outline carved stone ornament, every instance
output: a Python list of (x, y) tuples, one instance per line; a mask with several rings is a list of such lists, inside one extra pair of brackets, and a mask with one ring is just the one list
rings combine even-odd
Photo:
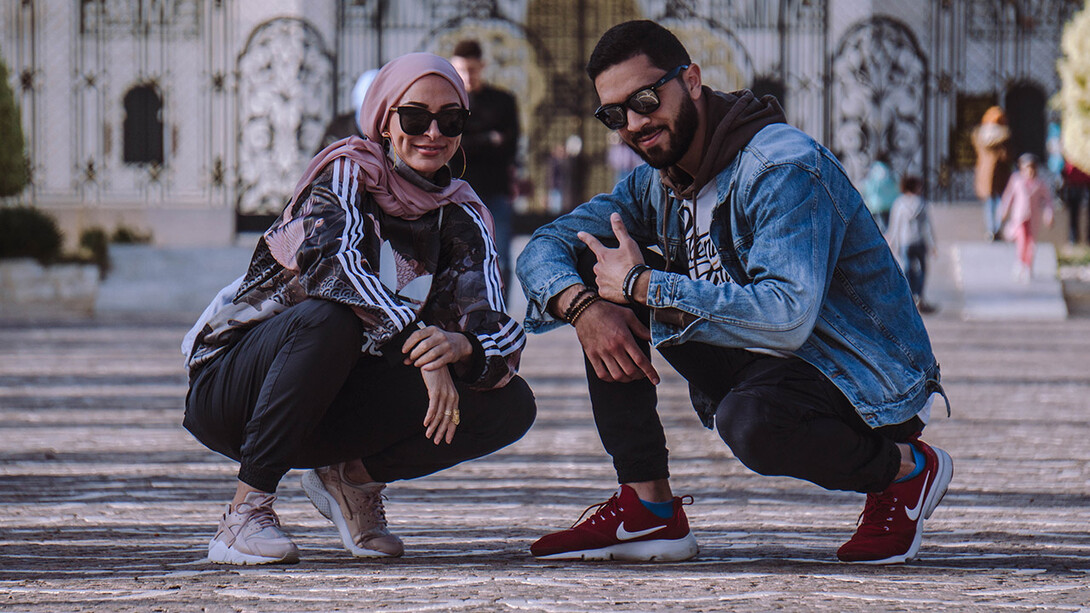
[(834, 58), (832, 72), (831, 108), (833, 112), (832, 134), (833, 146), (853, 181), (861, 181), (875, 158), (885, 153), (898, 174), (921, 172), (924, 148), (924, 120), (927, 76), (926, 65), (910, 32), (899, 23), (888, 19), (878, 18), (857, 25), (845, 34)]
[(245, 215), (279, 213), (317, 147), (330, 116), (334, 77), (333, 64), (319, 33), (309, 24), (299, 19), (279, 18), (257, 26), (238, 62), (239, 100), (238, 212)]

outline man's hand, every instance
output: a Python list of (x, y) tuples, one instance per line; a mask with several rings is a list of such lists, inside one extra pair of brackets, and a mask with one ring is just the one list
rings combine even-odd
[(599, 294), (605, 299), (618, 304), (626, 304), (622, 286), (626, 276), (632, 267), (644, 263), (643, 257), (639, 247), (629, 235), (619, 214), (613, 212), (610, 217), (611, 226), (619, 244), (617, 249), (606, 248), (598, 239), (586, 232), (578, 232), (577, 237), (587, 245), (595, 255), (597, 259), (594, 269)]
[(656, 386), (660, 379), (648, 356), (642, 352), (636, 342), (635, 337), (650, 341), (650, 332), (630, 309), (599, 300), (590, 306), (578, 319), (575, 326), (579, 340), (598, 377), (606, 382), (630, 382), (646, 377)]

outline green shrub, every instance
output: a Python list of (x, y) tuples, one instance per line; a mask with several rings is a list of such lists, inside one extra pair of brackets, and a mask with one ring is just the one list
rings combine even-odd
[(121, 244), (143, 244), (150, 243), (152, 238), (151, 233), (143, 233), (135, 229), (129, 227), (123, 224), (119, 224), (115, 229), (113, 234), (109, 242)]
[(0, 59), (0, 197), (17, 195), (25, 188), (27, 181), (27, 162), (25, 154), (25, 142), (21, 122), (21, 115), (12, 90), (8, 83), (9, 72), (5, 63)]
[(109, 269), (108, 245), (109, 241), (106, 231), (100, 227), (92, 227), (83, 230), (80, 234), (79, 241), (79, 258), (84, 261), (88, 261), (98, 265), (100, 272), (100, 276), (104, 278)]
[(62, 235), (54, 218), (41, 210), (24, 206), (0, 208), (0, 258), (33, 257), (43, 264), (52, 263), (59, 258), (62, 241)]

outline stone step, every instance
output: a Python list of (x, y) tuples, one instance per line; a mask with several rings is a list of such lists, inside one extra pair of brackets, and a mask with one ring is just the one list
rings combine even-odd
[[(944, 317), (952, 316), (970, 319), (1061, 319), (1067, 316), (1062, 286), (1056, 279), (1056, 250), (1047, 240), (1055, 239), (1056, 227), (1044, 233), (1039, 244), (1033, 281), (1020, 285), (1011, 273), (1015, 258), (1013, 245), (974, 240), (980, 233), (979, 207), (939, 204), (932, 210), (940, 254), (929, 271), (927, 299), (940, 305)], [(157, 247), (145, 245), (111, 245), (112, 270), (99, 288), (95, 315), (149, 312), (168, 312), (197, 316), (220, 289), (246, 270), (256, 236), (242, 236), (234, 246), (210, 248)], [(508, 290), (508, 313), (521, 321), (525, 313), (526, 303), (517, 279), (512, 279), (514, 286)], [(528, 239), (528, 235), (519, 235), (513, 238), (512, 252), (516, 258)]]
[(1015, 246), (1008, 243), (963, 242), (954, 244), (955, 280), (962, 295), (962, 318), (968, 320), (1064, 320), (1068, 314), (1061, 283), (1057, 276), (1057, 255), (1054, 245), (1045, 243), (1037, 244), (1032, 276), (1024, 279), (1019, 278)]
[(252, 246), (237, 246), (206, 248), (160, 247), (145, 245), (110, 245), (111, 270), (99, 288), (95, 309), (95, 315), (157, 312), (199, 314), (220, 289), (246, 271), (253, 250)]

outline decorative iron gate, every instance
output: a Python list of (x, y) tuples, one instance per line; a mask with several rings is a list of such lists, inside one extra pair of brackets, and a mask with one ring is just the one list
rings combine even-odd
[[(87, 210), (110, 222), (116, 218), (140, 226), (155, 211), (164, 234), (175, 232), (177, 214), (188, 220), (189, 236), (209, 234), (201, 223), (221, 224), (234, 212), (242, 229), (262, 227), (261, 215), (278, 211), (311, 153), (325, 121), (346, 109), (351, 88), (360, 73), (410, 51), (429, 50), (445, 55), (461, 36), (479, 37), (486, 47), (486, 78), (518, 95), (523, 125), (523, 178), (534, 190), (520, 202), (530, 211), (545, 211), (552, 169), (570, 169), (568, 206), (611, 187), (613, 176), (607, 164), (607, 131), (589, 116), (598, 101), (582, 67), (599, 34), (614, 23), (633, 18), (653, 19), (675, 30), (702, 68), (708, 85), (723, 90), (743, 86), (781, 95), (789, 122), (840, 152), (855, 177), (877, 152), (890, 152), (899, 171), (922, 172), (933, 199), (970, 199), (973, 156), (967, 137), (987, 104), (1006, 105), (1021, 148), (1037, 152), (1047, 111), (1040, 104), (1060, 86), (1055, 70), (1061, 26), (1085, 4), (1083, 0), (594, 0), (332, 0), (274, 3), (257, 0), (11, 0), (0, 3), (0, 47), (15, 76), (26, 130), (32, 180), (26, 196), (68, 212)], [(126, 130), (125, 95), (145, 85), (160, 98), (151, 130)], [(162, 136), (143, 155), (125, 151), (142, 131)]]
[(832, 62), (830, 102), (832, 129), (832, 148), (841, 160), (851, 179), (859, 184), (866, 175), (870, 164), (879, 157), (886, 157), (897, 174), (926, 175), (924, 156), (925, 113), (928, 97), (927, 63), (911, 31), (902, 23), (886, 18), (874, 18), (853, 26), (842, 38)]
[(822, 118), (825, 45), (824, 38), (827, 0), (725, 0), (646, 2), (631, 0), (479, 0), (400, 2), (385, 0), (341, 0), (338, 16), (340, 25), (337, 35), (337, 111), (347, 110), (348, 93), (359, 74), (401, 54), (422, 49), (447, 56), (458, 39), (475, 37), (484, 45), (487, 81), (513, 92), (518, 99), (524, 137), (521, 152), (524, 180), (533, 190), (521, 204), (532, 213), (549, 209), (546, 187), (554, 183), (557, 170), (569, 169), (568, 186), (572, 191), (562, 208), (581, 202), (594, 193), (611, 189), (614, 175), (607, 163), (608, 132), (590, 116), (598, 101), (584, 70), (585, 62), (602, 31), (623, 20), (643, 18), (656, 20), (676, 33), (702, 68), (706, 84), (728, 91), (761, 83), (767, 92), (791, 92), (793, 102), (787, 111), (792, 122), (821, 139), (826, 128)]

